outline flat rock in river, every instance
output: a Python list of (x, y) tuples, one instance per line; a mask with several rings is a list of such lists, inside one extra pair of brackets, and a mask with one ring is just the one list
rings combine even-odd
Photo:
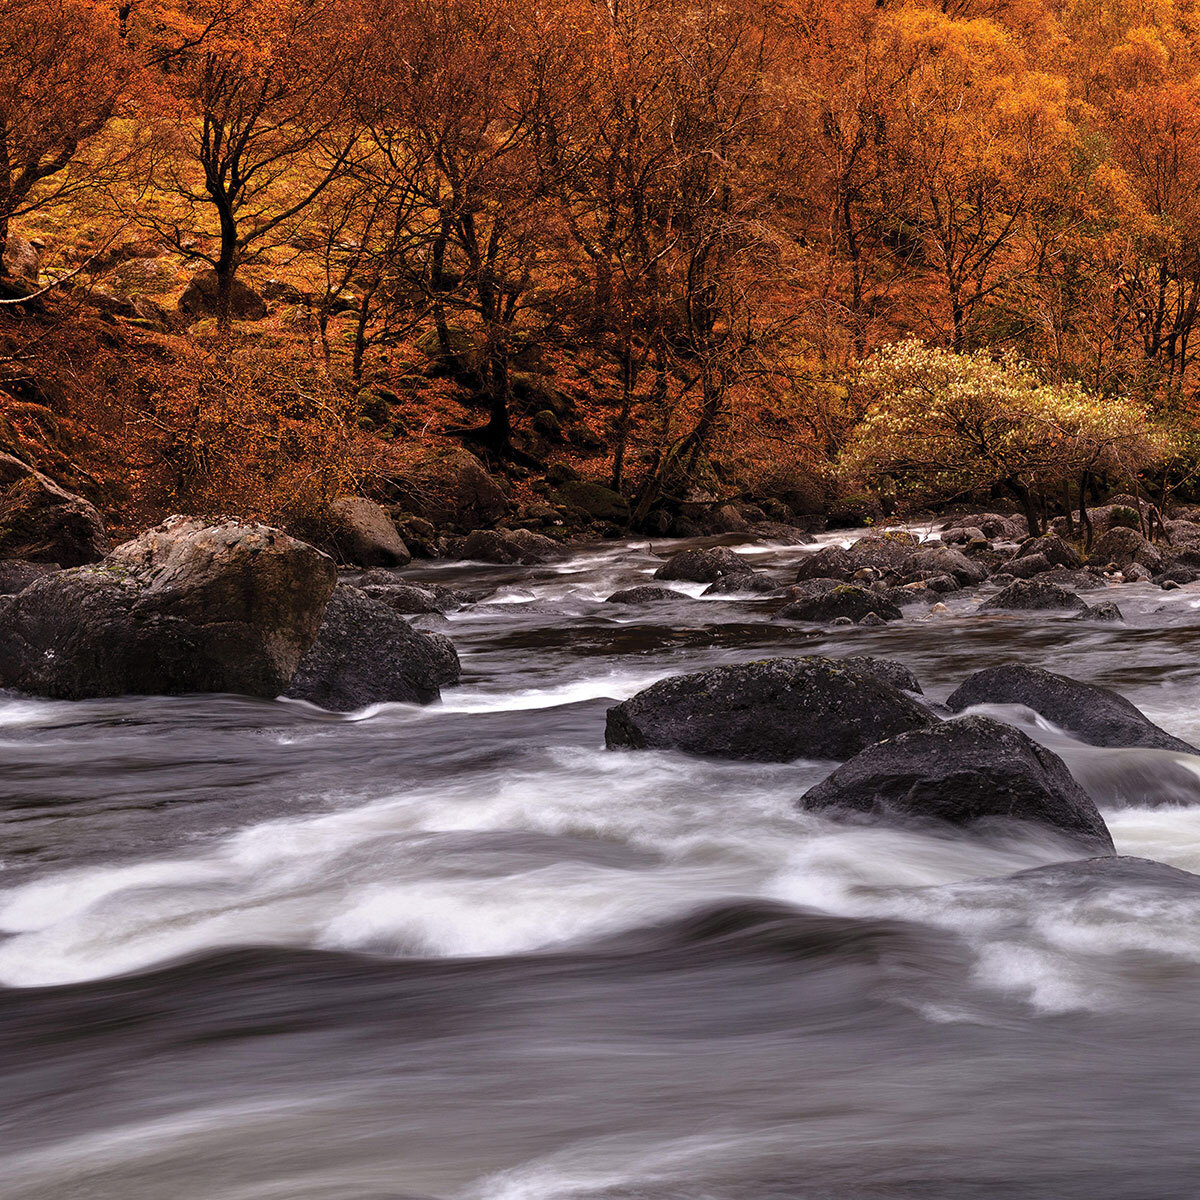
[(934, 724), (936, 719), (921, 705), (885, 679), (879, 670), (817, 657), (773, 659), (725, 667), (664, 679), (607, 711), (606, 744), (611, 749), (676, 749), (699, 755), (768, 762), (782, 762), (802, 758), (843, 760), (882, 738)]

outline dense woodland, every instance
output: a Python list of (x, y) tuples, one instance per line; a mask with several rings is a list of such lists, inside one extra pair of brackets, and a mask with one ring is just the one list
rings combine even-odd
[(349, 490), (389, 499), (388, 483), (421, 457), (467, 447), (553, 525), (571, 513), (542, 502), (556, 473), (613, 490), (606, 519), (665, 534), (688, 504), (740, 500), (777, 519), (808, 511), (856, 521), (911, 504), (1005, 494), (1032, 522), (1114, 490), (1189, 498), (1195, 477), (1196, 320), (1200, 314), (1200, 27), (1191, 4), (1080, 0), (607, 0), (0, 0), (0, 447), (98, 494), (121, 525), (176, 509), (296, 517)]

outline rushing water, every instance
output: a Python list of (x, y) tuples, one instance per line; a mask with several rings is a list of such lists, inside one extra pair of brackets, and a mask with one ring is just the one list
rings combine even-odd
[[(1165, 1200), (1200, 1195), (1200, 882), (1170, 868), (1200, 872), (1200, 762), (1162, 752), (1087, 748), (1023, 711), (1002, 712), (1059, 752), (1102, 805), (1120, 853), (1164, 863), (1062, 868), (1072, 849), (1033, 829), (1002, 840), (841, 825), (795, 811), (794, 802), (831, 764), (760, 765), (603, 750), (604, 709), (665, 674), (782, 653), (877, 654), (906, 662), (936, 701), (977, 668), (1016, 659), (1117, 688), (1173, 734), (1200, 743), (1199, 589), (1121, 588), (1126, 625), (1099, 626), (1042, 616), (981, 617), (967, 597), (885, 628), (814, 630), (770, 620), (777, 600), (687, 595), (673, 605), (633, 609), (600, 603), (612, 591), (646, 581), (658, 561), (643, 541), (587, 548), (549, 568), (428, 565), (409, 577), (495, 591), (477, 608), (417, 623), (449, 632), (463, 657), (464, 681), (430, 709), (390, 705), (350, 716), (233, 697), (135, 698), (69, 704), (0, 695), (0, 1195), (7, 1200), (553, 1200), (580, 1197), (662, 1200)], [(751, 548), (781, 579), (805, 548)]]

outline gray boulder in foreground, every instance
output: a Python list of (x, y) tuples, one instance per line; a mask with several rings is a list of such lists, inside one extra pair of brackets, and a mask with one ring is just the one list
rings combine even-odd
[(315, 637), (337, 577), (333, 561), (313, 547), (263, 525), (175, 517), (118, 548), (99, 564), (60, 571), (36, 580), (17, 595), (0, 602), (0, 686), (64, 700), (134, 694), (229, 692), (274, 698), (284, 690)]
[(1157, 726), (1129, 701), (1110, 689), (1080, 682), (1040, 668), (1019, 664), (1008, 664), (979, 671), (968, 678), (945, 702), (954, 713), (979, 704), (1019, 704), (1031, 709), (1088, 744), (1105, 747), (1141, 747), (1196, 754), (1200, 751)]
[(1015, 728), (981, 716), (968, 716), (885, 740), (866, 749), (804, 795), (798, 804), (805, 810), (847, 815), (862, 820), (936, 822), (958, 826), (1013, 821), (1034, 822), (1100, 849), (1113, 851), (1112, 837), (1092, 800), (1069, 772), (1062, 760)]
[(375, 703), (396, 702), (427, 704), (439, 698), (441, 685), (457, 682), (460, 670), (458, 657), (451, 642), (441, 634), (418, 632), (382, 600), (348, 584), (338, 584), (326, 608), (315, 642), (302, 660), (285, 694), (332, 711), (351, 712)]
[(883, 677), (879, 670), (818, 657), (773, 659), (725, 667), (664, 679), (607, 711), (606, 742), (609, 749), (676, 749), (699, 755), (767, 762), (785, 762), (799, 758), (843, 760), (882, 738), (934, 724), (936, 719), (922, 706)]

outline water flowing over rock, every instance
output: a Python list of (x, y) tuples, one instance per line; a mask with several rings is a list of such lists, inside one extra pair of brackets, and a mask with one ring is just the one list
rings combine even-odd
[(878, 671), (818, 657), (776, 659), (724, 667), (662, 680), (607, 712), (606, 743), (610, 749), (678, 749), (694, 754), (768, 762), (784, 762), (800, 758), (844, 759), (882, 738), (932, 724), (936, 719), (920, 704), (881, 677)]
[(20, 594), (0, 604), (0, 685), (56, 698), (200, 692), (235, 692), (272, 698), (284, 690), (315, 637), (337, 577), (333, 562), (318, 550), (267, 526), (176, 517), (119, 547), (100, 564), (62, 571), (35, 581)]
[(1114, 691), (1092, 684), (1083, 683), (1040, 668), (1021, 664), (1012, 664), (985, 669), (968, 678), (945, 702), (953, 713), (981, 704), (1018, 704), (1027, 707), (1091, 745), (1109, 747), (1142, 747), (1196, 754), (1200, 751), (1157, 726), (1127, 700)]
[(328, 604), (315, 642), (301, 662), (285, 694), (333, 711), (355, 711), (376, 703), (391, 702), (427, 704), (439, 698), (441, 686), (457, 682), (460, 670), (457, 654), (449, 639), (439, 634), (416, 631), (387, 604), (348, 584), (339, 584)]
[(1032, 821), (1111, 851), (1112, 839), (1096, 807), (1059, 758), (1015, 728), (984, 717), (968, 716), (933, 727), (905, 733), (864, 750), (803, 796), (799, 804), (808, 811), (842, 813), (873, 820), (919, 820), (966, 826), (983, 822)]
[(84, 498), (65, 490), (48, 477), (11, 455), (0, 454), (0, 557), (52, 563), (68, 567), (79, 566), (102, 559), (110, 548), (102, 518), (94, 506)]
[(685, 594), (671, 589), (649, 585), (619, 590), (606, 598), (606, 603), (622, 605), (640, 605), (674, 601), (688, 598)]

